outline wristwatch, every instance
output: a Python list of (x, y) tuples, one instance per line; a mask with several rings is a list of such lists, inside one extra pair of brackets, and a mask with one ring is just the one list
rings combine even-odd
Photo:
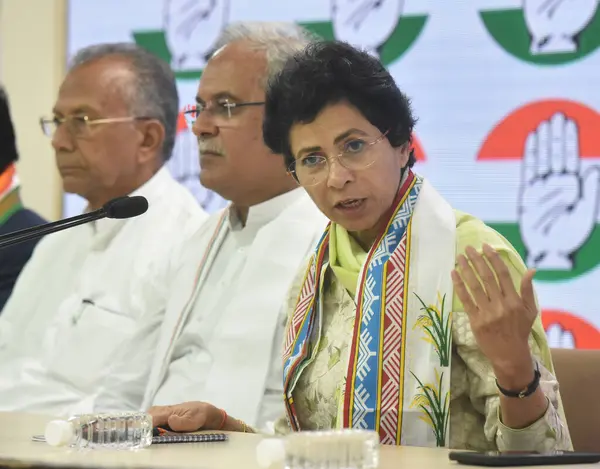
[(541, 375), (539, 370), (539, 366), (536, 361), (536, 366), (534, 372), (534, 377), (531, 383), (527, 387), (520, 391), (507, 390), (501, 387), (496, 379), (496, 385), (499, 391), (505, 396), (513, 398), (517, 398), (522, 399), (529, 396), (535, 392), (539, 386)]

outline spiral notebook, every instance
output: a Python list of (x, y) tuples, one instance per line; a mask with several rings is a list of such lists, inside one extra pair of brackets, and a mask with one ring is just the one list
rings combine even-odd
[[(185, 443), (223, 442), (228, 441), (228, 435), (220, 433), (201, 433), (197, 434), (165, 434), (157, 436), (153, 436), (152, 440), (152, 444), (162, 444)], [(32, 440), (36, 442), (45, 442), (45, 439), (43, 435), (37, 435), (32, 437)]]
[(223, 442), (228, 440), (228, 435), (219, 433), (205, 433), (203, 434), (171, 434), (158, 436), (154, 436), (152, 440), (152, 444), (179, 443), (187, 443), (210, 442)]

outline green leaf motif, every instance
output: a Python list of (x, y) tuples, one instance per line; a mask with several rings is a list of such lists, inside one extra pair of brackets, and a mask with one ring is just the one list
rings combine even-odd
[(446, 442), (449, 414), (449, 407), (450, 395), (449, 391), (443, 393), (443, 380), (444, 372), (439, 373), (436, 369), (437, 382), (432, 385), (424, 385), (415, 374), (411, 370), (411, 374), (418, 383), (418, 388), (421, 392), (415, 395), (411, 403), (411, 407), (418, 407), (423, 414), (423, 420), (432, 428), (436, 441), (436, 446), (440, 447), (444, 447)]
[(451, 312), (445, 312), (446, 294), (441, 298), (440, 307), (432, 305), (428, 306), (415, 291), (415, 295), (421, 304), (420, 310), (425, 312), (417, 318), (417, 321), (413, 328), (420, 326), (426, 334), (424, 339), (432, 343), (438, 356), (441, 367), (448, 367), (450, 362), (452, 340), (451, 321)]
[(340, 348), (333, 346), (330, 350), (330, 355), (328, 363), (328, 369), (331, 370), (336, 364), (340, 362), (341, 352)]

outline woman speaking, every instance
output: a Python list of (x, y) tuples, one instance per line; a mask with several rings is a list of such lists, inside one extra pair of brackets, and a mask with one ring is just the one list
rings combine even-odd
[[(299, 272), (289, 307), (289, 317), (283, 349), (283, 379), (286, 416), (277, 425), (278, 432), (346, 428), (377, 430), (383, 444), (495, 450), (569, 450), (571, 445), (547, 341), (542, 327), (532, 282), (534, 272), (526, 268), (516, 251), (502, 236), (476, 218), (453, 209), (428, 181), (411, 170), (415, 160), (410, 141), (415, 121), (407, 98), (398, 88), (390, 74), (377, 59), (346, 44), (336, 41), (315, 43), (293, 59), (271, 83), (267, 94), (264, 140), (275, 153), (283, 154), (290, 174), (331, 221), (306, 267)], [(191, 403), (152, 410), (158, 424), (168, 423), (175, 430), (223, 428), (248, 432), (248, 427), (208, 403)]]

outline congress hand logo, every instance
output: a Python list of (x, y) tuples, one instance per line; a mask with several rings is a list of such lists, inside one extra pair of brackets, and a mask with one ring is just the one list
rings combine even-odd
[(527, 27), (531, 35), (530, 53), (535, 55), (542, 54), (573, 53), (579, 50), (578, 37), (579, 33), (587, 27), (593, 19), (598, 7), (598, 0), (525, 0), (523, 10)]
[[(330, 0), (330, 16), (316, 21), (298, 22), (298, 24), (326, 40), (339, 39), (368, 50), (375, 55), (387, 66), (392, 64), (411, 48), (423, 30), (428, 18), (426, 11), (409, 13), (403, 13), (405, 0)], [(178, 80), (198, 80), (206, 63), (207, 55), (213, 52), (216, 40), (220, 32), (228, 23), (231, 0), (156, 0), (164, 2), (163, 21), (163, 28), (154, 30), (133, 31), (133, 37), (136, 43), (171, 64)]]
[(546, 333), (548, 343), (549, 347), (554, 348), (561, 348), (572, 349), (576, 348), (575, 343), (575, 339), (572, 332), (565, 330), (558, 324), (554, 323), (547, 328)]
[(379, 56), (379, 49), (391, 35), (398, 24), (405, 0), (332, 0), (332, 22), (334, 33), (336, 38), (361, 48), (365, 49), (375, 56)]
[(212, 52), (216, 39), (227, 21), (229, 0), (165, 0), (164, 9), (164, 23), (166, 44), (170, 52), (172, 68), (176, 71), (187, 70), (200, 70), (205, 66), (207, 55)]
[(519, 221), (522, 237), (528, 253), (527, 265), (538, 269), (553, 270), (571, 270), (573, 266), (572, 254), (580, 248), (589, 237), (595, 225), (598, 215), (600, 188), (600, 169), (594, 165), (582, 173), (580, 165), (579, 136), (576, 122), (559, 112), (553, 115), (549, 120), (541, 122), (537, 128), (528, 135), (525, 145), (522, 167), (522, 183), (519, 212)]
[(512, 244), (530, 267), (536, 268), (536, 281), (562, 281), (580, 276), (600, 265), (600, 141), (596, 136), (600, 123), (600, 113), (582, 103), (566, 100), (544, 100), (528, 103), (507, 114), (490, 132), (483, 143), (477, 157), (479, 163), (490, 162), (499, 177), (510, 178), (510, 192), (502, 196), (514, 199), (515, 207), (514, 215), (504, 214), (495, 219), (493, 212), (489, 212), (486, 221)]
[(600, 47), (600, 15), (599, 0), (525, 0), (516, 7), (493, 7), (480, 10), (480, 16), (484, 25), (494, 40), (507, 52), (528, 63), (551, 66), (564, 64), (582, 59)]

